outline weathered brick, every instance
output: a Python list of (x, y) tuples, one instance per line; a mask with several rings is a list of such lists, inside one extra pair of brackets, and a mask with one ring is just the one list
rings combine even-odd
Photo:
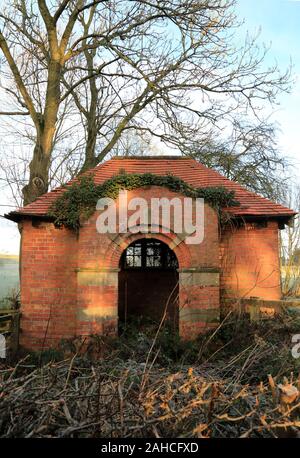
[[(118, 326), (118, 290), (120, 257), (128, 245), (141, 238), (155, 238), (167, 244), (177, 257), (179, 265), (179, 300), (178, 307), (180, 335), (185, 339), (192, 338), (216, 325), (219, 319), (220, 299), (220, 290), (223, 297), (246, 297), (257, 296), (264, 299), (279, 299), (281, 295), (278, 248), (278, 223), (270, 221), (266, 227), (260, 228), (248, 223), (238, 228), (228, 224), (219, 235), (217, 212), (205, 204), (204, 241), (197, 245), (187, 245), (182, 234), (167, 233), (141, 234), (99, 234), (96, 230), (97, 211), (82, 226), (79, 236), (67, 229), (56, 229), (51, 222), (43, 222), (33, 225), (29, 219), (22, 222), (21, 297), (22, 313), (20, 343), (27, 348), (38, 349), (49, 346), (57, 346), (61, 339), (79, 335), (86, 336), (93, 333), (116, 335)], [(156, 186), (130, 191), (130, 197), (142, 197), (148, 201), (153, 197), (184, 198), (181, 195)], [(151, 282), (145, 290), (151, 293)], [(158, 308), (155, 313), (161, 313)]]

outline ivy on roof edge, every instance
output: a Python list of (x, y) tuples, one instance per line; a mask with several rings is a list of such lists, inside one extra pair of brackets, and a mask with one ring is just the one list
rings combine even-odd
[(230, 191), (222, 187), (217, 187), (195, 188), (179, 178), (170, 174), (162, 176), (149, 173), (139, 174), (130, 174), (122, 173), (107, 180), (103, 183), (99, 185), (95, 184), (92, 174), (82, 176), (70, 186), (66, 186), (65, 191), (51, 206), (47, 215), (54, 219), (54, 223), (56, 227), (60, 227), (64, 226), (75, 231), (79, 230), (82, 221), (87, 219), (94, 213), (98, 199), (105, 197), (116, 199), (121, 189), (131, 190), (142, 187), (155, 185), (165, 187), (172, 191), (183, 194), (187, 197), (196, 198), (202, 198), (214, 208), (218, 211), (219, 216), (221, 216), (222, 208), (241, 205), (235, 199), (234, 191)]

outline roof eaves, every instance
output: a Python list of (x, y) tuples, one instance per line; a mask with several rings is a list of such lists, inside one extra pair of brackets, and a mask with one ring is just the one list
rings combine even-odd
[(16, 211), (13, 211), (7, 214), (4, 214), (4, 217), (7, 219), (17, 223), (25, 219), (31, 219), (47, 221), (53, 221), (54, 219), (55, 218), (49, 216), (46, 214), (28, 213)]

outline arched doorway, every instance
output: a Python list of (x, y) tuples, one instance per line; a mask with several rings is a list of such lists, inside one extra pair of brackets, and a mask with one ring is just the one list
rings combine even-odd
[(174, 330), (178, 330), (178, 261), (173, 251), (164, 243), (156, 239), (147, 239), (145, 238), (131, 243), (123, 253), (120, 260), (119, 285), (119, 329), (124, 329), (129, 322), (138, 320), (142, 324), (149, 324), (147, 323), (159, 324), (165, 312), (166, 314), (166, 321)]

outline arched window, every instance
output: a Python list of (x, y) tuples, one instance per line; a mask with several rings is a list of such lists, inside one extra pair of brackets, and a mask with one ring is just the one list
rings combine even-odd
[(172, 250), (171, 251), (166, 244), (155, 239), (141, 239), (131, 244), (124, 252), (121, 259), (121, 265), (123, 269), (152, 269), (173, 270), (178, 268), (178, 262), (176, 257)]

